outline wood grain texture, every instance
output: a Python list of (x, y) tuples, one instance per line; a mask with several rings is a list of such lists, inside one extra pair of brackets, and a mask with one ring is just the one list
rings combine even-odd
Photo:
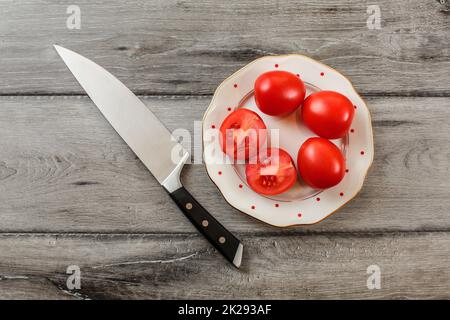
[[(450, 299), (450, 234), (445, 232), (429, 233), (412, 233), (396, 234), (326, 234), (283, 237), (244, 237), (245, 244), (243, 266), (239, 270), (226, 263), (200, 235), (65, 235), (53, 234), (33, 235), (0, 235), (0, 298), (21, 297), (88, 299), (159, 298), (214, 299), (285, 298), (306, 299), (339, 298), (343, 299), (358, 298), (433, 298)], [(67, 269), (68, 265), (79, 265), (81, 272), (81, 290), (67, 291)], [(381, 289), (368, 290), (367, 285), (367, 269), (372, 264), (381, 268)]]
[[(230, 298), (450, 298), (450, 144), (450, 50), (449, 1), (379, 0), (375, 3), (354, 0), (320, 1), (181, 0), (76, 1), (81, 10), (81, 30), (70, 30), (66, 27), (67, 9), (71, 1), (6, 1), (0, 4), (0, 299), (199, 298), (225, 299)], [(333, 216), (314, 226), (279, 229), (263, 224), (231, 208), (207, 176), (203, 165), (188, 165), (182, 174), (186, 187), (220, 221), (243, 240), (245, 245), (243, 265), (240, 270), (233, 268), (198, 234), (136, 157), (100, 114), (81, 89), (52, 47), (54, 42), (72, 49), (106, 67), (136, 93), (144, 95), (143, 100), (171, 130), (183, 128), (193, 133), (195, 120), (200, 120), (214, 90), (222, 80), (255, 58), (267, 55), (298, 53), (317, 59), (344, 73), (367, 99), (372, 115), (375, 138), (375, 160), (361, 193)], [(82, 272), (82, 290), (73, 292), (66, 288), (66, 267), (79, 264)], [(382, 275), (381, 290), (367, 290), (367, 266), (380, 265)], [(381, 11), (381, 30), (369, 30), (366, 24), (369, 4), (378, 5)]]
[[(0, 209), (2, 220), (0, 232), (108, 232), (197, 233), (151, 175), (102, 116), (87, 97), (2, 97), (0, 101)], [(449, 231), (450, 225), (450, 178), (450, 147), (448, 141), (450, 134), (450, 100), (446, 98), (389, 98), (369, 98), (368, 104), (372, 114), (375, 137), (375, 159), (362, 191), (356, 198), (330, 218), (314, 226), (283, 229), (268, 226), (234, 210), (226, 203), (207, 175), (203, 165), (190, 165), (185, 168), (183, 179), (187, 188), (218, 220), (238, 234), (271, 233), (286, 235), (293, 233), (334, 231), (333, 232), (437, 230)], [(184, 128), (192, 132), (195, 120), (200, 120), (211, 97), (144, 97), (144, 101), (170, 129)]]
[(119, 0), (97, 1), (80, 0), (75, 3), (81, 8), (81, 30), (71, 30), (66, 27), (67, 9), (74, 2), (66, 1), (37, 2), (33, 1), (0, 1), (0, 40), (0, 95), (56, 93), (62, 94), (83, 92), (57, 55), (52, 45), (57, 43), (77, 51), (104, 66), (126, 83), (133, 91), (145, 94), (210, 94), (223, 79), (252, 60), (265, 55), (300, 53), (319, 60), (345, 73), (363, 94), (416, 95), (423, 96), (434, 95), (449, 96), (450, 53), (449, 46), (450, 40), (448, 6), (435, 0), (421, 1), (402, 0), (398, 1), (380, 0), (376, 2), (381, 11), (381, 30), (369, 30), (366, 22), (370, 15), (367, 10), (369, 3), (356, 0), (320, 1), (256, 1), (247, 0), (217, 1), (170, 0), (148, 1), (136, 0), (124, 2)]

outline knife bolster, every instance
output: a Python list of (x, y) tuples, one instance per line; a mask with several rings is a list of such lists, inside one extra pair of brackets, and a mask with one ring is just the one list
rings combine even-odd
[(180, 181), (181, 172), (187, 160), (189, 159), (190, 155), (187, 151), (180, 161), (168, 176), (163, 180), (161, 184), (169, 194), (181, 188), (182, 186), (181, 179)]

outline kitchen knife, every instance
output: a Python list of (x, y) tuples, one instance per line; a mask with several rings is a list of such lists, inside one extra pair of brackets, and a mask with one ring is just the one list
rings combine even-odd
[(206, 237), (213, 246), (238, 268), (241, 263), (243, 251), (243, 244), (199, 204), (183, 186), (180, 180), (180, 174), (186, 161), (191, 155), (182, 147), (159, 120), (124, 84), (103, 68), (90, 60), (68, 49), (55, 45), (56, 50), (69, 69), (94, 103), (113, 127), (149, 170), (195, 227)]

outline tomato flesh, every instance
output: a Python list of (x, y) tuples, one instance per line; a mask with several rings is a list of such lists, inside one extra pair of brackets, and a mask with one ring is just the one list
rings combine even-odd
[(352, 102), (346, 97), (338, 92), (330, 91), (319, 91), (308, 96), (304, 102), (301, 113), (303, 121), (309, 129), (321, 137), (329, 139), (335, 139), (340, 138), (346, 135), (351, 125), (354, 115), (354, 108)]
[(294, 185), (297, 180), (297, 173), (291, 157), (286, 151), (276, 148), (271, 148), (260, 153), (265, 155), (260, 157), (255, 163), (250, 163), (246, 165), (246, 177), (248, 185), (257, 193), (267, 195), (274, 195), (282, 193), (290, 189)]
[(257, 155), (261, 146), (265, 143), (267, 138), (266, 127), (263, 121), (259, 115), (252, 111), (244, 108), (239, 108), (228, 115), (222, 123), (220, 129), (220, 144), (223, 152), (231, 158), (235, 160), (247, 160), (251, 157)]
[(325, 189), (337, 185), (343, 178), (345, 174), (345, 160), (343, 155), (336, 145), (326, 139), (318, 137), (310, 138), (303, 143), (298, 152), (297, 163), (300, 175), (305, 183), (314, 188), (319, 189)]
[(293, 112), (303, 103), (306, 91), (303, 81), (298, 77), (290, 72), (282, 71), (270, 71), (260, 75), (255, 82), (254, 89), (255, 100), (258, 107), (265, 114), (273, 116), (284, 116)]

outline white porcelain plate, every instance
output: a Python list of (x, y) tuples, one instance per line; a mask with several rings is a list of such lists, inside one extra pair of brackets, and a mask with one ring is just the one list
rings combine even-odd
[[(356, 195), (362, 187), (366, 174), (373, 160), (374, 152), (372, 127), (370, 113), (365, 103), (355, 90), (349, 80), (337, 71), (319, 62), (301, 55), (286, 55), (265, 57), (255, 60), (226, 79), (217, 89), (203, 119), (203, 131), (204, 159), (208, 174), (230, 205), (251, 216), (272, 225), (281, 227), (302, 224), (312, 224), (323, 220), (344, 205)], [(272, 196), (263, 196), (250, 189), (246, 182), (244, 164), (237, 165), (223, 162), (223, 152), (210, 151), (217, 147), (217, 135), (214, 135), (227, 115), (237, 108), (245, 107), (258, 113), (262, 118), (269, 129), (279, 128), (279, 146), (289, 152), (296, 163), (298, 149), (306, 139), (315, 135), (299, 120), (296, 112), (286, 117), (273, 117), (263, 114), (256, 106), (253, 95), (253, 85), (258, 76), (270, 70), (285, 70), (297, 75), (305, 82), (308, 96), (312, 91), (331, 90), (342, 93), (354, 103), (355, 114), (350, 131), (346, 137), (332, 141), (341, 149), (346, 158), (346, 176), (337, 186), (324, 190), (315, 190), (304, 184), (300, 179), (292, 189), (280, 195)]]

